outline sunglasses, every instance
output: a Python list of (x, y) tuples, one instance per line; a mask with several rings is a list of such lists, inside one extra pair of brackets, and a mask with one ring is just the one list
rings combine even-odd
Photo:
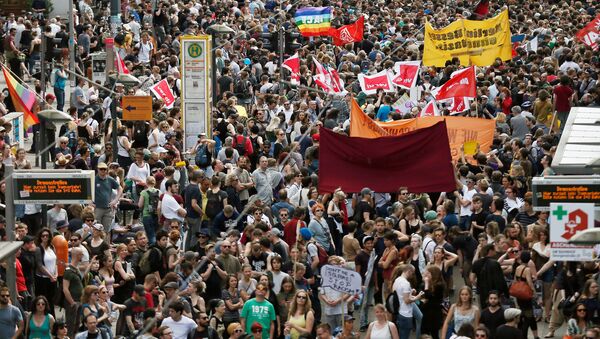
[(241, 329), (236, 329), (235, 328), (234, 333), (241, 333), (244, 331)]
[(297, 299), (300, 299), (307, 300), (307, 297), (305, 296), (299, 296), (301, 295), (297, 296)]
[(256, 333), (262, 333), (263, 330), (261, 329), (255, 329), (251, 332)]
[(264, 288), (258, 288), (255, 290), (259, 291), (263, 291), (263, 292), (267, 290)]
[(232, 246), (228, 245), (221, 245), (222, 248), (229, 248)]
[(577, 312), (585, 312), (588, 310), (584, 309), (577, 309)]

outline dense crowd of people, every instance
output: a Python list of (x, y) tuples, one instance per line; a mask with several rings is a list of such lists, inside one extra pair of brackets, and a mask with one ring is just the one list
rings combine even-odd
[[(600, 338), (599, 268), (596, 262), (556, 262), (550, 259), (548, 213), (533, 210), (531, 178), (556, 174), (550, 166), (571, 106), (600, 107), (599, 54), (575, 39), (575, 33), (600, 13), (599, 1), (491, 1), (489, 17), (508, 7), (512, 32), (540, 42), (536, 51), (516, 45), (513, 59), (477, 68), (477, 102), (459, 115), (496, 120), (492, 151), (464, 155), (455, 163), (456, 190), (449, 192), (411, 192), (409, 177), (406, 187), (390, 187), (388, 192), (372, 192), (367, 179), (361, 192), (319, 192), (319, 130), (323, 127), (349, 136), (349, 102), (353, 96), (372, 118), (395, 120), (415, 117), (431, 98), (431, 90), (445, 83), (460, 63), (449, 59), (444, 68), (422, 67), (418, 82), (419, 106), (403, 115), (393, 105), (405, 90), (368, 96), (361, 92), (356, 75), (391, 68), (395, 61), (421, 60), (424, 22), (440, 27), (470, 15), (475, 4), (468, 1), (264, 1), (121, 1), (121, 26), (115, 39), (116, 51), (141, 85), (109, 84), (114, 94), (100, 89), (96, 83), (79, 78), (67, 94), (69, 35), (65, 18), (48, 16), (45, 0), (33, 0), (33, 12), (1, 18), (4, 57), (13, 74), (41, 95), (36, 110), (52, 107), (67, 112), (75, 120), (62, 126), (50, 155), (57, 169), (96, 170), (94, 203), (49, 206), (44, 216), (40, 204), (16, 205), (16, 239), (23, 242), (16, 261), (18, 300), (10, 300), (8, 286), (0, 287), (0, 336), (8, 338), (262, 338), (366, 338), (371, 339), (460, 338)], [(180, 36), (203, 34), (216, 23), (229, 25), (236, 33), (219, 37), (214, 47), (217, 84), (210, 124), (212, 133), (199, 132), (196, 144), (183, 147), (180, 64)], [(306, 6), (333, 6), (332, 25), (338, 27), (365, 16), (364, 41), (336, 48), (326, 37), (304, 39), (286, 33), (286, 57), (297, 51), (301, 59), (300, 86), (289, 87), (279, 64), (277, 32), (281, 26), (289, 33), (295, 30), (294, 10)], [(91, 73), (90, 54), (105, 50), (104, 40), (109, 34), (107, 1), (84, 0), (76, 2), (76, 72), (86, 77)], [(171, 110), (155, 97), (152, 121), (122, 121), (121, 99), (124, 94), (149, 95), (148, 88), (165, 77), (178, 101)], [(363, 279), (362, 292), (353, 296), (321, 285), (320, 269), (327, 264), (357, 271)], [(314, 59), (339, 71), (350, 93), (341, 97), (324, 94), (313, 80)], [(3, 165), (11, 162), (17, 169), (32, 169), (25, 148), (11, 153), (10, 122), (2, 120), (0, 130)], [(42, 92), (39, 64), (42, 39), (46, 42), (46, 60), (54, 63)], [(15, 111), (7, 89), (0, 96), (0, 114)], [(541, 322), (547, 323), (548, 333), (537, 332)], [(114, 131), (111, 118), (119, 118)]]

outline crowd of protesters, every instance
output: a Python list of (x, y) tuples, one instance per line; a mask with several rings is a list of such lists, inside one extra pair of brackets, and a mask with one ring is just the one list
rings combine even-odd
[[(235, 338), (410, 338), (519, 338), (542, 337), (600, 338), (599, 268), (596, 262), (555, 262), (550, 259), (548, 213), (534, 211), (531, 189), (532, 177), (553, 175), (552, 160), (571, 106), (600, 107), (600, 56), (574, 38), (575, 33), (600, 13), (598, 1), (491, 2), (489, 18), (506, 6), (510, 12), (511, 31), (539, 41), (537, 52), (517, 46), (514, 58), (477, 69), (477, 102), (460, 115), (496, 120), (496, 131), (491, 152), (462, 155), (455, 165), (456, 190), (452, 192), (410, 192), (410, 177), (405, 187), (390, 187), (389, 192), (373, 192), (367, 185), (359, 192), (318, 192), (319, 128), (349, 135), (349, 99), (355, 97), (368, 115), (394, 120), (414, 117), (431, 97), (431, 88), (442, 85), (460, 65), (451, 59), (444, 68), (422, 67), (418, 82), (419, 106), (402, 115), (392, 106), (404, 91), (368, 96), (360, 92), (357, 75), (393, 67), (395, 61), (421, 59), (424, 21), (439, 27), (471, 15), (471, 1), (260, 1), (121, 1), (122, 24), (115, 39), (116, 51), (141, 85), (114, 84), (114, 93), (104, 92), (94, 83), (79, 78), (66, 94), (69, 36), (64, 18), (48, 16), (44, 0), (33, 0), (33, 13), (10, 15), (1, 21), (5, 59), (14, 74), (41, 95), (37, 109), (53, 107), (70, 114), (75, 120), (62, 126), (50, 154), (56, 169), (96, 170), (94, 203), (49, 206), (45, 217), (39, 204), (16, 205), (16, 238), (24, 244), (17, 254), (17, 300), (9, 300), (9, 288), (0, 287), (0, 336), (8, 338)], [(210, 25), (226, 24), (237, 32), (218, 39), (214, 50), (217, 84), (210, 133), (199, 131), (197, 142), (184, 148), (180, 104), (169, 110), (155, 98), (152, 121), (118, 121), (114, 131), (111, 118), (123, 116), (120, 101), (123, 95), (148, 95), (148, 88), (165, 77), (177, 98), (181, 93), (179, 36), (205, 34)], [(290, 80), (278, 65), (277, 30), (295, 31), (294, 12), (300, 6), (333, 6), (335, 27), (365, 16), (364, 41), (335, 48), (327, 38), (302, 39), (286, 33), (286, 56), (297, 50), (302, 61), (300, 86), (292, 88), (279, 80)], [(75, 3), (76, 71), (87, 77), (91, 72), (90, 54), (105, 50), (104, 39), (109, 36), (107, 1), (83, 0)], [(320, 285), (320, 268), (327, 263), (358, 271), (363, 279), (363, 292), (353, 296)], [(339, 98), (315, 90), (313, 58), (338, 70), (350, 93)], [(11, 153), (10, 122), (2, 120), (0, 130), (3, 164), (12, 163), (18, 169), (32, 168), (24, 148)], [(39, 68), (41, 39), (46, 39), (47, 61), (54, 63), (43, 94)], [(1, 114), (15, 110), (6, 89), (0, 95)], [(68, 263), (59, 259), (61, 236), (68, 241)], [(529, 297), (508, 291), (516, 283), (529, 292)], [(541, 322), (547, 322), (548, 333), (537, 332)], [(5, 219), (0, 218), (0, 229), (6, 238)], [(0, 200), (4, 203), (4, 185), (0, 186)]]

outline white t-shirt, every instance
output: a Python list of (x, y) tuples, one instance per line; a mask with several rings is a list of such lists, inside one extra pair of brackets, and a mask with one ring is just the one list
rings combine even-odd
[(409, 318), (413, 317), (412, 305), (404, 303), (404, 296), (407, 294), (411, 294), (412, 290), (411, 286), (407, 279), (401, 276), (395, 280), (393, 284), (393, 288), (394, 292), (398, 294), (399, 302), (400, 305), (399, 314), (404, 317)]
[(162, 325), (167, 326), (171, 329), (173, 333), (172, 335), (173, 339), (187, 339), (189, 334), (196, 330), (197, 325), (196, 322), (186, 316), (182, 316), (181, 321), (176, 322), (170, 317), (163, 320)]
[[(342, 315), (342, 301), (334, 306), (331, 306), (325, 303), (322, 304), (323, 308), (323, 313), (326, 315)], [(337, 300), (342, 297), (343, 293), (335, 290), (327, 286), (319, 288), (321, 294), (326, 295), (330, 299)], [(347, 313), (347, 306), (343, 308), (344, 314)]]
[(177, 202), (174, 197), (169, 194), (164, 194), (162, 201), (161, 208), (161, 212), (163, 216), (167, 219), (175, 219), (181, 221), (185, 219), (179, 216), (177, 212), (181, 207)]
[[(463, 185), (462, 193), (465, 200), (472, 201), (473, 197), (477, 192), (473, 187), (470, 191), (466, 185)], [(461, 205), (460, 208), (460, 216), (468, 216), (472, 215), (471, 204), (470, 204), (466, 206)]]
[(288, 273), (282, 272), (276, 272), (272, 271), (273, 283), (273, 291), (277, 294), (281, 291), (282, 282), (285, 277), (289, 277)]
[(150, 172), (150, 168), (148, 164), (144, 162), (142, 166), (143, 167), (139, 167), (135, 161), (130, 167), (127, 175), (126, 178), (129, 179), (135, 178), (144, 182), (145, 182), (148, 177), (151, 173)]

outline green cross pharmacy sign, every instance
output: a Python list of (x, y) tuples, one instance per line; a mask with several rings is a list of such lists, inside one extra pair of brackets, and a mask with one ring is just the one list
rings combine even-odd
[(550, 232), (551, 260), (558, 261), (587, 261), (593, 259), (593, 248), (590, 246), (584, 246), (571, 244), (567, 242), (577, 233), (588, 229), (594, 227), (594, 203), (550, 203)]

